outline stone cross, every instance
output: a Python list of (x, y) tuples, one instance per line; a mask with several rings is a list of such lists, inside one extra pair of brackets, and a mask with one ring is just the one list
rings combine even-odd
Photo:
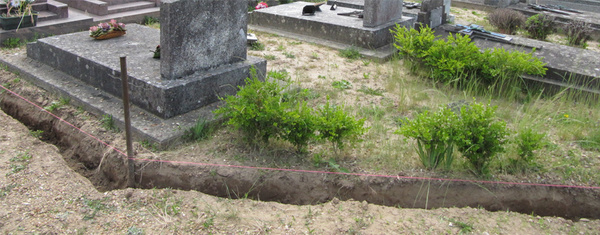
[(161, 60), (160, 71), (162, 79), (169, 80), (184, 78), (200, 71), (207, 71), (225, 65), (242, 61), (246, 59), (247, 5), (247, 0), (161, 0), (161, 30), (160, 34), (161, 54)]
[(363, 22), (363, 26), (371, 28), (377, 27), (391, 22), (394, 22), (402, 17), (403, 0), (365, 0), (364, 7), (363, 16), (364, 14)]

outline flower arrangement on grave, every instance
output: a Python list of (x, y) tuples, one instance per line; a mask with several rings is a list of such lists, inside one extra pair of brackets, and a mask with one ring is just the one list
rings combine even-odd
[(27, 15), (33, 15), (32, 7), (32, 3), (36, 0), (2, 0), (3, 4), (5, 4), (7, 9), (7, 12), (2, 14), (3, 17), (24, 16)]
[(262, 2), (262, 1), (258, 3), (255, 8), (256, 10), (261, 9), (269, 7), (268, 6), (266, 2)]
[(37, 17), (37, 12), (32, 10), (32, 5), (35, 0), (0, 0), (0, 2), (6, 6), (6, 12), (2, 12), (0, 16), (1, 24), (2, 28), (6, 30), (13, 29), (21, 27), (28, 27), (36, 25)]
[(89, 28), (90, 37), (100, 40), (107, 39), (120, 36), (126, 34), (125, 24), (121, 23), (119, 23), (115, 20), (113, 19), (108, 22), (100, 23), (96, 26), (93, 26)]

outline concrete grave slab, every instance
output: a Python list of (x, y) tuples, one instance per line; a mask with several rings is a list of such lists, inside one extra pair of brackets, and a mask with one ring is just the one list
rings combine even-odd
[(352, 12), (358, 10), (353, 8), (339, 7), (335, 11), (331, 11), (328, 7), (321, 7), (323, 12), (318, 12), (313, 16), (302, 16), (302, 8), (307, 5), (314, 4), (307, 2), (294, 2), (264, 9), (257, 10), (250, 14), (250, 27), (254, 29), (281, 34), (299, 39), (323, 44), (334, 47), (342, 47), (346, 48), (353, 46), (363, 50), (370, 50), (369, 54), (375, 59), (383, 59), (387, 58), (393, 54), (393, 50), (390, 46), (393, 40), (390, 30), (397, 24), (407, 27), (412, 27), (414, 23), (414, 18), (408, 17), (404, 17), (377, 27), (369, 28), (363, 26), (363, 19), (355, 17), (338, 15), (338, 13), (343, 13)]
[[(139, 25), (132, 24), (127, 26), (129, 32), (122, 37), (101, 41), (91, 39), (88, 32), (83, 32), (57, 36), (41, 39), (37, 42), (29, 45), (27, 49), (29, 57), (62, 71), (92, 86), (118, 97), (121, 95), (119, 56), (124, 55), (128, 56), (130, 64), (128, 73), (131, 81), (130, 90), (132, 103), (162, 118), (170, 118), (218, 101), (218, 96), (235, 93), (237, 85), (243, 85), (244, 79), (249, 76), (249, 68), (254, 65), (263, 75), (266, 68), (266, 62), (260, 58), (250, 57), (244, 61), (217, 67), (206, 71), (199, 71), (183, 79), (169, 80), (161, 80), (160, 69), (161, 60), (152, 59), (152, 52), (159, 43), (159, 30)], [(103, 48), (98, 50), (92, 48)]]

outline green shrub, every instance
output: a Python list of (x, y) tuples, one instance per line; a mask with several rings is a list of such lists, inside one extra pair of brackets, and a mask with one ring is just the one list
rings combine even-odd
[(317, 120), (318, 126), (319, 138), (328, 140), (332, 143), (335, 149), (344, 149), (344, 140), (351, 144), (356, 143), (359, 139), (367, 130), (364, 126), (365, 118), (357, 120), (352, 116), (345, 112), (342, 106), (332, 106), (329, 101), (329, 97), (328, 96), (326, 105), (318, 110)]
[(395, 28), (391, 32), (394, 37), (394, 46), (398, 51), (400, 57), (407, 61), (412, 62), (408, 66), (414, 71), (421, 61), (425, 54), (433, 44), (436, 37), (433, 32), (429, 27), (421, 27), (419, 31), (413, 28), (407, 28), (397, 24)]
[(517, 134), (516, 139), (517, 149), (519, 158), (515, 159), (511, 159), (512, 165), (521, 171), (536, 166), (535, 157), (534, 151), (543, 148), (543, 141), (545, 134), (537, 132), (531, 128), (526, 128)]
[(272, 79), (282, 79), (288, 74), (280, 71), (272, 71), (265, 81), (261, 81), (256, 77), (255, 70), (252, 68), (252, 77), (247, 79), (245, 87), (241, 87), (236, 96), (228, 96), (225, 98), (226, 104), (215, 111), (216, 114), (228, 119), (227, 124), (231, 125), (239, 129), (246, 135), (246, 139), (252, 143), (257, 137), (266, 143), (272, 138), (279, 138), (287, 141), (293, 144), (299, 151), (303, 151), (307, 145), (311, 140), (316, 138), (317, 120), (314, 115), (314, 110), (310, 108), (304, 100), (309, 96), (307, 89), (296, 90), (288, 91), (288, 85), (283, 86), (278, 82)]
[(285, 120), (285, 115), (287, 111), (292, 105), (288, 102), (284, 102), (281, 95), (286, 87), (281, 86), (276, 82), (268, 79), (263, 82), (257, 78), (255, 69), (253, 67), (252, 72), (252, 77), (246, 79), (246, 83), (244, 87), (240, 87), (236, 96), (227, 96), (224, 100), (226, 101), (226, 105), (214, 111), (216, 114), (228, 119), (227, 124), (231, 125), (245, 133), (248, 140), (251, 141), (258, 137), (266, 143), (272, 137), (277, 137), (281, 132), (280, 124)]
[(462, 106), (460, 114), (460, 120), (456, 126), (457, 130), (456, 143), (457, 148), (474, 168), (476, 174), (483, 176), (489, 175), (489, 164), (497, 154), (504, 151), (504, 146), (508, 132), (505, 122), (496, 120), (494, 111), (498, 108), (494, 106), (480, 104), (476, 102), (468, 106)]
[(400, 134), (410, 138), (414, 138), (417, 142), (416, 149), (422, 164), (428, 169), (432, 170), (443, 164), (446, 169), (449, 169), (453, 161), (454, 141), (456, 134), (456, 128), (458, 125), (458, 116), (447, 107), (442, 107), (438, 112), (432, 113), (426, 111), (419, 114), (412, 120), (402, 119), (400, 129), (394, 133)]
[(518, 51), (508, 51), (503, 48), (496, 48), (492, 49), (487, 49), (483, 52), (478, 66), (479, 70), (479, 77), (484, 81), (489, 84), (493, 83), (495, 79), (499, 78), (502, 79), (507, 79), (516, 78), (524, 74), (537, 75), (544, 75), (546, 72), (545, 63), (538, 58), (533, 56), (533, 52), (529, 53)]
[(482, 55), (476, 45), (472, 43), (469, 37), (458, 34), (450, 35), (447, 40), (436, 40), (433, 44), (427, 51), (423, 52), (424, 57), (423, 58), (424, 63), (427, 67), (431, 68), (430, 77), (437, 81), (445, 83), (459, 79), (471, 73), (477, 69), (476, 65), (478, 64), (479, 58)]
[(535, 39), (542, 40), (546, 40), (547, 36), (553, 33), (555, 29), (554, 17), (549, 16), (544, 14), (537, 14), (528, 18), (525, 24), (525, 29), (528, 33), (530, 37)]
[(569, 45), (574, 46), (586, 46), (586, 42), (591, 38), (592, 28), (586, 23), (582, 21), (573, 20), (568, 24), (567, 24), (565, 28), (565, 31)]
[(282, 130), (281, 138), (291, 143), (296, 147), (299, 152), (304, 152), (308, 142), (316, 138), (315, 132), (317, 128), (317, 120), (313, 113), (313, 109), (307, 106), (307, 102), (302, 101), (298, 103), (295, 108), (291, 109), (286, 115), (286, 121), (285, 119), (281, 126)]
[(501, 33), (513, 35), (525, 22), (527, 18), (521, 13), (512, 9), (502, 8), (503, 9), (498, 9), (488, 15), (488, 20), (491, 25), (497, 27)]
[(414, 29), (407, 29), (397, 25), (393, 32), (395, 40), (394, 45), (413, 73), (418, 67), (428, 72), (427, 76), (439, 82), (448, 83), (456, 82), (462, 84), (472, 81), (483, 81), (491, 85), (498, 79), (514, 79), (523, 74), (544, 75), (546, 71), (545, 64), (531, 54), (517, 51), (507, 51), (503, 49), (487, 49), (482, 54), (468, 36), (458, 35), (450, 35), (447, 40), (435, 40), (435, 36), (429, 27), (423, 27), (418, 31)]

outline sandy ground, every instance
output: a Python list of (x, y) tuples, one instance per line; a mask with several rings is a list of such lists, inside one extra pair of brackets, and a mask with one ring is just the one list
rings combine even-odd
[[(584, 219), (576, 222), (556, 217), (543, 217), (521, 214), (507, 211), (491, 212), (476, 208), (445, 208), (429, 210), (388, 207), (369, 204), (365, 202), (333, 200), (324, 204), (305, 206), (286, 205), (274, 202), (265, 202), (242, 199), (237, 200), (214, 197), (197, 192), (165, 189), (129, 189), (100, 192), (95, 189), (88, 179), (78, 174), (69, 167), (58, 148), (39, 140), (25, 126), (0, 111), (0, 213), (0, 232), (6, 234), (240, 234), (343, 234), (452, 234), (465, 233), (486, 234), (597, 234), (600, 228), (600, 221)], [(44, 91), (17, 79), (17, 75), (0, 70), (0, 84), (10, 83), (12, 89), (43, 106), (49, 104), (50, 98)], [(97, 134), (114, 142), (122, 142), (123, 133), (113, 134), (103, 131), (97, 118), (88, 114), (80, 115), (84, 120), (81, 124), (86, 131)], [(305, 59), (320, 48), (312, 45), (303, 45), (284, 50)], [(360, 61), (339, 63), (342, 69), (355, 69), (364, 63)], [(283, 60), (273, 62), (271, 69), (277, 69), (287, 63), (303, 63)], [(325, 58), (333, 57), (336, 52), (320, 53), (316, 57)], [(310, 74), (310, 68), (288, 72)], [(336, 76), (336, 69), (331, 69), (325, 76)], [(77, 112), (76, 108), (65, 108), (65, 112)], [(357, 81), (362, 73), (357, 73)], [(250, 52), (257, 54), (266, 52)]]
[[(333, 200), (327, 203), (313, 206), (298, 206), (269, 202), (252, 201), (247, 199), (235, 200), (210, 196), (198, 192), (163, 189), (146, 190), (134, 189), (117, 190), (104, 193), (99, 193), (89, 181), (68, 167), (56, 147), (45, 143), (32, 136), (27, 128), (0, 111), (0, 124), (3, 130), (0, 139), (0, 231), (5, 234), (195, 234), (261, 234), (265, 233), (280, 234), (338, 234), (342, 233), (361, 234), (384, 234), (405, 233), (428, 234), (456, 234), (461, 232), (471, 232), (479, 234), (593, 234), (598, 232), (600, 221), (586, 219), (576, 222), (554, 217), (540, 217), (508, 212), (490, 212), (475, 208), (445, 208), (432, 210), (408, 209), (378, 206), (362, 202)], [(2, 81), (14, 75), (1, 71)]]

